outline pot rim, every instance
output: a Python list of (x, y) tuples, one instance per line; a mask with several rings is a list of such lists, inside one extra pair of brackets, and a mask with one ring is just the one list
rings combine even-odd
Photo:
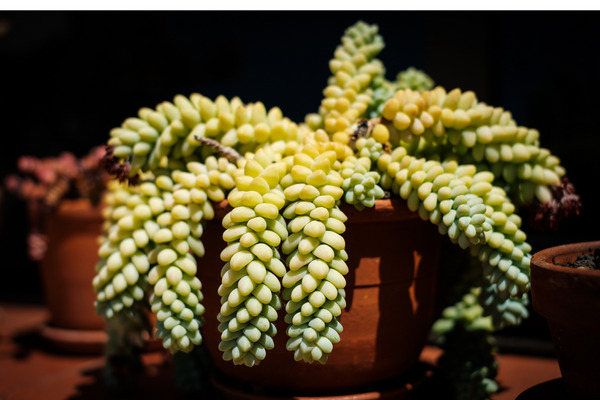
[[(375, 200), (375, 204), (372, 208), (367, 207), (362, 210), (358, 210), (352, 205), (342, 202), (339, 207), (353, 223), (361, 223), (374, 222), (383, 220), (390, 221), (399, 221), (406, 220), (421, 219), (418, 212), (412, 212), (408, 207), (406, 201), (400, 198), (392, 198), (388, 199), (381, 199)], [(216, 215), (213, 219), (220, 220), (232, 209), (226, 199), (219, 202), (213, 202), (213, 208)]]
[(62, 217), (66, 217), (71, 219), (84, 220), (92, 220), (97, 221), (103, 219), (102, 213), (103, 203), (94, 206), (88, 198), (77, 198), (75, 199), (63, 199), (53, 213)]
[(600, 247), (600, 241), (590, 241), (586, 242), (578, 242), (550, 247), (535, 253), (531, 260), (531, 268), (535, 267), (540, 268), (554, 272), (570, 275), (578, 275), (600, 277), (600, 270), (591, 270), (580, 268), (574, 268), (558, 265), (555, 262), (556, 257), (569, 254), (573, 254), (575, 255), (589, 253), (590, 251)]

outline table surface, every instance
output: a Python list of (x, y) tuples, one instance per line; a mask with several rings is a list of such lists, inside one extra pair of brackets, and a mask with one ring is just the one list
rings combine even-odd
[[(104, 398), (105, 392), (99, 390), (104, 359), (101, 355), (81, 355), (60, 353), (52, 350), (39, 334), (41, 328), (49, 316), (43, 306), (6, 303), (0, 303), (0, 400), (32, 399), (36, 398), (49, 400), (62, 399), (97, 399)], [(557, 359), (513, 354), (500, 354), (498, 358), (499, 366), (498, 380), (502, 388), (500, 392), (492, 397), (493, 400), (513, 400), (526, 390), (561, 377)], [(163, 351), (148, 352), (143, 357), (146, 369), (141, 380), (140, 390), (143, 394), (138, 392), (136, 398), (164, 398), (170, 394), (168, 390), (172, 385), (172, 371), (167, 360), (168, 356)], [(427, 346), (420, 357), (423, 362), (434, 364), (441, 351), (434, 347)]]

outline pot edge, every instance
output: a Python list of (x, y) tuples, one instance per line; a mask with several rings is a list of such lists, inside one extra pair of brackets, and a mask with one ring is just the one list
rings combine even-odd
[(577, 242), (550, 247), (537, 252), (532, 256), (531, 263), (531, 268), (537, 267), (558, 273), (573, 275), (591, 276), (600, 278), (600, 270), (595, 270), (578, 269), (555, 264), (555, 259), (560, 256), (565, 256), (571, 254), (575, 256), (581, 254), (589, 253), (589, 251), (600, 247), (600, 241), (589, 241), (587, 242)]

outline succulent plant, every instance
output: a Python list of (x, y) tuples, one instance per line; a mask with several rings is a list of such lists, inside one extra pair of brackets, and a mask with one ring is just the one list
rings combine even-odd
[[(479, 102), (473, 92), (434, 87), (431, 78), (412, 68), (400, 74), (395, 82), (386, 80), (384, 64), (376, 57), (385, 45), (376, 26), (360, 22), (347, 29), (329, 64), (331, 74), (320, 107), (299, 124), (283, 116), (279, 108), (266, 109), (262, 102), (248, 103), (220, 96), (213, 100), (196, 93), (188, 97), (180, 95), (153, 108), (144, 108), (109, 133), (108, 168), (124, 183), (112, 183), (107, 199), (106, 226), (95, 282), (98, 312), (110, 320), (142, 303), (149, 292), (150, 305), (157, 318), (157, 333), (168, 350), (188, 352), (202, 342), (202, 285), (196, 276), (196, 256), (203, 257), (203, 222), (214, 217), (213, 203), (227, 200), (232, 209), (223, 219), (224, 239), (220, 313), (221, 348), (224, 359), (249, 366), (258, 365), (272, 347), (278, 310), (284, 308), (288, 339), (287, 347), (296, 360), (325, 363), (343, 329), (338, 319), (345, 306), (346, 254), (344, 236), (346, 217), (339, 205), (345, 201), (360, 210), (389, 195), (404, 199), (409, 209), (437, 226), (440, 233), (471, 254), (481, 266), (478, 277), (461, 302), (469, 305), (446, 309), (436, 327), (441, 335), (466, 326), (461, 321), (471, 317), (487, 331), (519, 323), (525, 315), (529, 280), (530, 249), (516, 207), (522, 204), (548, 204), (566, 172), (556, 156), (539, 146), (539, 132), (516, 124), (508, 111)], [(491, 374), (477, 375), (490, 393), (493, 388)], [(553, 203), (564, 215), (566, 203), (558, 201)]]

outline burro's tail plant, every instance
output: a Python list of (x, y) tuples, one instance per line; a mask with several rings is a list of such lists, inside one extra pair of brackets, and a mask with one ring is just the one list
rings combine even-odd
[(527, 244), (516, 205), (548, 203), (565, 174), (557, 157), (539, 146), (538, 131), (517, 125), (509, 112), (478, 101), (474, 93), (435, 87), (427, 75), (411, 68), (393, 81), (386, 80), (384, 64), (376, 57), (384, 45), (376, 27), (359, 22), (346, 31), (329, 64), (331, 74), (320, 107), (299, 124), (283, 116), (280, 109), (220, 96), (213, 100), (198, 94), (180, 95), (153, 108), (144, 108), (111, 131), (105, 163), (122, 183), (114, 183), (107, 198), (106, 225), (95, 282), (98, 312), (110, 321), (148, 301), (156, 317), (157, 334), (168, 350), (188, 352), (202, 342), (203, 306), (202, 284), (196, 276), (196, 257), (203, 257), (204, 221), (214, 218), (213, 203), (227, 200), (232, 210), (223, 218), (222, 283), (218, 291), (223, 303), (218, 315), (223, 357), (237, 364), (258, 365), (272, 347), (280, 308), (285, 310), (289, 350), (296, 360), (325, 363), (343, 329), (339, 318), (345, 306), (345, 276), (348, 272), (344, 236), (346, 217), (340, 207), (344, 201), (362, 210), (387, 195), (404, 199), (409, 209), (437, 226), (440, 233), (471, 254), (480, 266), (460, 302), (445, 311), (435, 329), (446, 335), (467, 317), (470, 325), (489, 331), (519, 323), (526, 313), (531, 245)]

